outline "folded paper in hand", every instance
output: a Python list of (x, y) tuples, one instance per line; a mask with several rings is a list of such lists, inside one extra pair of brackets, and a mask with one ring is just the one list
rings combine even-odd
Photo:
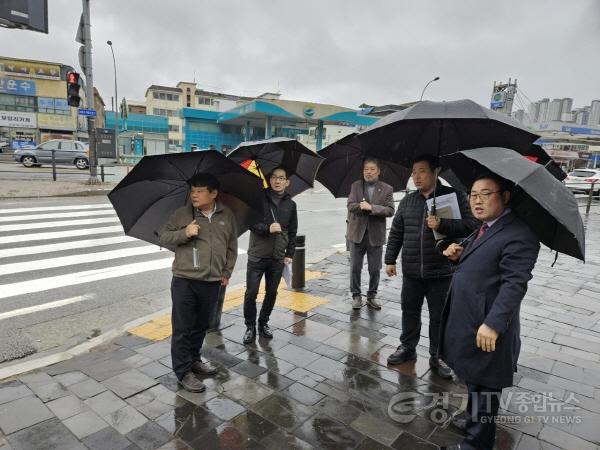
[[(452, 193), (450, 194), (443, 195), (435, 198), (436, 206), (436, 216), (440, 218), (449, 219), (462, 219), (456, 193)], [(434, 239), (439, 240), (444, 238), (447, 236), (438, 232), (433, 229)], [(431, 198), (426, 201), (428, 211), (431, 210), (433, 203), (433, 198)]]

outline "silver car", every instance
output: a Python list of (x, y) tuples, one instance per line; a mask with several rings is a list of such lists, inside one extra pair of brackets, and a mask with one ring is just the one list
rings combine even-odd
[(600, 195), (600, 170), (592, 169), (576, 169), (568, 174), (564, 181), (567, 188), (573, 192), (582, 192), (588, 194), (593, 187), (593, 195)]
[(55, 154), (56, 164), (63, 164), (72, 165), (81, 170), (87, 169), (89, 165), (89, 153), (88, 144), (80, 141), (61, 139), (56, 139), (47, 141), (33, 149), (21, 149), (15, 150), (13, 156), (14, 160), (21, 163), (26, 167), (40, 166), (43, 164), (52, 164), (52, 150)]

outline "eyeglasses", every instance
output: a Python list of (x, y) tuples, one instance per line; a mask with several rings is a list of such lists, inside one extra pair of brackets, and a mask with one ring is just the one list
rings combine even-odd
[(287, 179), (286, 177), (280, 176), (271, 176), (271, 178), (270, 179), (274, 181), (286, 181)]
[(471, 201), (475, 201), (481, 198), (483, 202), (484, 201), (488, 200), (492, 194), (499, 193), (503, 191), (498, 190), (500, 191), (491, 191), (475, 192), (471, 192), (469, 195), (469, 200)]

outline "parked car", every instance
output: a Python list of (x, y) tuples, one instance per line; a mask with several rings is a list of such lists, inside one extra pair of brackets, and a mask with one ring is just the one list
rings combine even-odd
[(576, 169), (568, 174), (564, 181), (567, 188), (573, 192), (582, 192), (588, 194), (592, 188), (593, 183), (593, 195), (600, 195), (600, 170), (592, 169)]
[(21, 163), (26, 167), (40, 166), (43, 164), (52, 164), (52, 150), (55, 150), (55, 159), (57, 164), (65, 164), (72, 165), (81, 170), (87, 169), (89, 165), (89, 151), (88, 144), (80, 141), (61, 139), (55, 139), (44, 142), (33, 149), (21, 149), (15, 150), (13, 156), (14, 160)]

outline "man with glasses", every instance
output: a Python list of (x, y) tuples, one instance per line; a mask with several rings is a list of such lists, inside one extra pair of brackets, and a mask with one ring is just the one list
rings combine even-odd
[[(452, 377), (451, 369), (437, 356), (439, 331), (442, 310), (453, 271), (452, 265), (435, 248), (436, 242), (433, 232), (435, 230), (451, 239), (467, 236), (478, 227), (478, 222), (471, 214), (466, 195), (437, 182), (439, 166), (438, 158), (432, 155), (425, 154), (417, 157), (412, 163), (412, 178), (418, 190), (405, 196), (400, 203), (390, 230), (385, 258), (387, 276), (396, 276), (396, 259), (402, 250), (402, 288), (401, 297), (402, 319), (401, 344), (395, 352), (388, 357), (388, 364), (400, 364), (417, 359), (416, 347), (420, 338), (422, 305), (426, 297), (429, 311), (429, 365), (440, 377), (448, 379)], [(439, 218), (428, 211), (426, 200), (433, 197), (452, 194), (456, 195), (461, 215), (460, 219)]]
[(520, 305), (525, 295), (540, 248), (539, 240), (530, 227), (512, 213), (509, 206), (510, 186), (505, 180), (492, 175), (484, 175), (475, 180), (470, 193), (470, 206), (474, 216), (483, 222), (477, 233), (473, 235), (466, 245), (453, 243), (443, 252), (450, 260), (458, 264), (443, 313), (440, 355), (466, 384), (468, 391), (468, 401), (467, 410), (454, 418), (453, 424), (466, 431), (466, 437), (460, 445), (447, 448), (467, 450), (491, 450), (494, 446), (496, 427), (495, 423), (502, 389), (513, 385), (513, 375), (516, 370), (520, 347)]
[(350, 246), (351, 270), (350, 290), (352, 297), (352, 309), (361, 309), (362, 305), (361, 282), (361, 275), (365, 253), (367, 257), (367, 261), (369, 276), (369, 284), (366, 301), (367, 306), (374, 309), (381, 309), (381, 305), (376, 299), (382, 265), (382, 249), (385, 242), (386, 226), (386, 218), (392, 216), (394, 212), (393, 190), (392, 186), (379, 180), (380, 170), (378, 160), (371, 158), (366, 158), (363, 163), (363, 178), (353, 183), (347, 200), (348, 218), (347, 232), (346, 237)]
[(257, 312), (256, 301), (261, 280), (264, 274), (265, 282), (265, 294), (258, 320), (258, 334), (267, 339), (273, 339), (273, 334), (268, 325), (269, 318), (275, 304), (278, 286), (281, 279), (285, 264), (291, 264), (295, 249), (297, 228), (297, 213), (296, 204), (286, 190), (290, 184), (289, 175), (286, 169), (282, 167), (276, 167), (269, 176), (269, 189), (266, 190), (264, 207), (265, 215), (262, 221), (252, 226), (251, 230), (248, 253), (246, 288), (244, 299), (244, 314), (246, 329), (243, 339), (244, 344), (253, 343), (256, 337), (256, 318)]

